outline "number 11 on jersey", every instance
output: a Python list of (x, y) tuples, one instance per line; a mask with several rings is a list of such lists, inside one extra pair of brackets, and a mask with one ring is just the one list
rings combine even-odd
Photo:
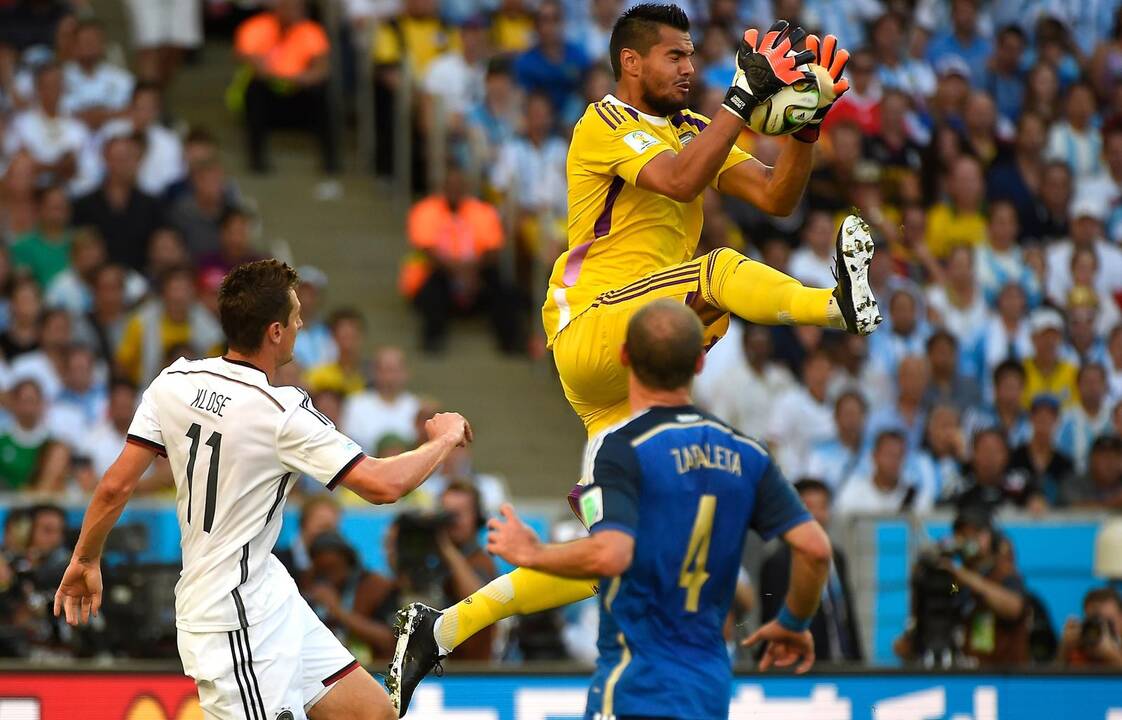
[[(216, 431), (211, 433), (205, 444), (211, 448), (211, 452), (205, 497), (203, 531), (209, 533), (213, 525), (215, 510), (218, 475), (222, 435)], [(191, 523), (192, 503), (192, 491), (194, 468), (199, 447), (202, 428), (198, 423), (192, 423), (186, 434), (191, 440), (188, 462), (186, 468), (186, 477), (188, 489), (187, 522)]]
[(702, 495), (699, 500), (697, 512), (680, 573), (679, 586), (687, 590), (685, 608), (689, 612), (698, 612), (700, 593), (703, 586), (710, 577), (706, 570), (716, 505), (716, 495)]

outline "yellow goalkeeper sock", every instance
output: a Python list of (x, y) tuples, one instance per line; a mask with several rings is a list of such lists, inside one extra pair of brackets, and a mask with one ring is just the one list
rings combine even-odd
[(563, 578), (524, 568), (517, 568), (511, 572), (494, 580), (470, 596), (444, 611), (434, 627), (435, 638), (443, 651), (450, 651), (483, 629), (507, 617), (534, 613), (580, 601), (594, 596), (598, 580)]
[(846, 325), (830, 289), (808, 288), (795, 279), (765, 264), (752, 260), (728, 248), (715, 251), (701, 261), (701, 287), (703, 299), (713, 306), (754, 323), (766, 325), (809, 325), (829, 328), (844, 329)]

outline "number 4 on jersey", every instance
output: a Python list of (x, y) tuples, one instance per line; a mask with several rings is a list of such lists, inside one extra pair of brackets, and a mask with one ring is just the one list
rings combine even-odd
[[(215, 510), (219, 463), (222, 435), (216, 431), (210, 435), (205, 444), (211, 448), (211, 453), (206, 490), (203, 528), (204, 532), (209, 533), (213, 525)], [(188, 489), (187, 522), (191, 523), (192, 488), (195, 463), (200, 441), (202, 429), (198, 423), (192, 423), (186, 434), (191, 439), (191, 443), (186, 471), (186, 476)]]
[(702, 495), (699, 500), (697, 513), (680, 573), (679, 586), (687, 590), (685, 608), (689, 612), (698, 612), (701, 589), (710, 577), (706, 570), (716, 505), (716, 495)]

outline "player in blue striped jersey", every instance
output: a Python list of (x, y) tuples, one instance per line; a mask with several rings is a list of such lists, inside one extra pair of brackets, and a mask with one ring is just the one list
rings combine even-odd
[(602, 435), (586, 454), (585, 485), (578, 504), (592, 535), (570, 543), (543, 545), (507, 504), (489, 524), (488, 550), (517, 565), (572, 578), (601, 577), (600, 655), (589, 696), (585, 720), (633, 720), (659, 718), (714, 720), (728, 716), (732, 672), (721, 632), (733, 598), (744, 541), (750, 527), (766, 539), (779, 536), (792, 547), (791, 585), (780, 617), (757, 630), (744, 644), (768, 643), (760, 667), (797, 665), (798, 672), (807, 671), (814, 661), (813, 642), (808, 629), (827, 577), (831, 554), (830, 542), (761, 445), (690, 404), (690, 381), (703, 364), (702, 329), (698, 319), (683, 304), (661, 299), (640, 310), (630, 321), (622, 357), (629, 370), (629, 395), (634, 416)]

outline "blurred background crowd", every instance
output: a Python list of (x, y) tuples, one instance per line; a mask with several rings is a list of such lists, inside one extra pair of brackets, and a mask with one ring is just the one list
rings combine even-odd
[[(121, 448), (139, 392), (172, 359), (221, 353), (224, 342), (214, 314), (218, 284), (230, 267), (270, 254), (299, 264), (305, 328), (279, 383), (303, 385), (319, 409), (372, 454), (389, 455), (413, 447), (425, 420), (443, 406), (410, 381), (418, 357), (455, 374), (454, 324), (493, 337), (496, 354), (548, 367), (537, 318), (547, 273), (566, 241), (565, 161), (568, 135), (587, 104), (612, 91), (607, 39), (625, 0), (122, 0), (0, 0), (0, 490), (9, 493), (0, 560), (0, 655), (155, 654), (174, 649), (166, 629), (170, 583), (136, 582), (138, 564), (123, 562), (115, 580), (129, 590), (106, 610), (111, 622), (77, 636), (45, 614), (79, 516), (58, 508), (83, 499)], [(698, 404), (765, 442), (819, 519), (947, 511), (957, 516), (948, 539), (914, 565), (911, 622), (896, 644), (899, 657), (938, 663), (946, 653), (984, 663), (1067, 662), (1122, 667), (1122, 601), (1113, 589), (1087, 587), (1086, 621), (1050, 617), (993, 516), (1011, 512), (1042, 520), (1073, 512), (1108, 514), (1122, 509), (1122, 4), (1112, 0), (684, 0), (697, 50), (690, 106), (715, 113), (732, 74), (739, 31), (784, 18), (836, 36), (851, 51), (849, 91), (829, 114), (805, 199), (790, 217), (776, 218), (709, 191), (699, 253), (729, 245), (815, 286), (832, 286), (834, 233), (842, 217), (856, 207), (874, 229), (877, 249), (870, 276), (886, 321), (869, 339), (810, 328), (731, 326), (695, 387)], [(299, 526), (280, 554), (318, 611), (368, 659), (386, 657), (393, 640), (387, 621), (402, 601), (423, 596), (438, 605), (468, 595), (500, 571), (477, 543), (483, 519), (519, 485), (479, 471), (463, 449), (374, 538), (347, 531), (350, 498), (324, 499), (309, 482), (295, 489)], [(320, 264), (316, 250), (294, 256), (268, 227), (279, 201), (240, 189), (276, 174), (274, 129), (295, 130), (317, 170), (305, 172), (307, 213), (330, 214), (351, 190), (346, 173), (372, 173), (377, 193), (402, 190), (390, 217), (362, 221), (402, 227), (391, 312), (417, 315), (402, 339), (371, 325), (364, 310), (330, 301), (329, 282), (347, 263)], [(586, 605), (509, 624), (456, 653), (462, 659), (590, 658), (595, 613)], [(846, 559), (840, 550), (815, 630), (820, 659), (859, 661), (865, 656)], [(738, 612), (768, 618), (787, 584), (782, 551), (753, 561), (738, 593)], [(232, 143), (164, 100), (173, 94), (218, 106), (241, 130)], [(168, 467), (156, 465), (140, 491), (165, 507), (173, 493)], [(198, 66), (215, 53), (226, 59), (223, 84), (197, 82)], [(144, 549), (144, 533), (121, 532), (114, 550), (132, 559)], [(966, 591), (941, 612), (922, 603), (952, 584)], [(781, 139), (755, 137), (751, 151), (765, 163), (776, 157)], [(383, 548), (381, 572), (368, 571), (359, 542)], [(128, 26), (108, 25), (99, 13), (112, 4)], [(556, 484), (567, 488), (579, 460), (574, 456)], [(154, 629), (138, 635), (126, 622), (135, 615)], [(563, 520), (549, 530), (558, 537), (577, 531)]]

